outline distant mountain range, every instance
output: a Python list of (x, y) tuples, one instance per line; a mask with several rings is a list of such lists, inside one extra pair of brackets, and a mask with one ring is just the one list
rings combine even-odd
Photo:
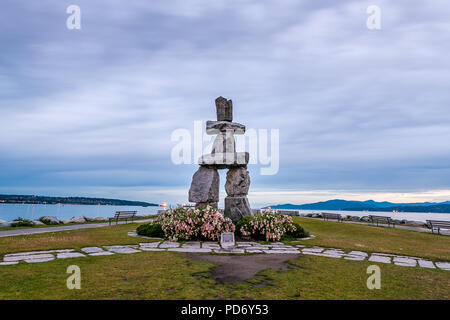
[(450, 213), (450, 201), (438, 203), (433, 202), (413, 203), (403, 203), (377, 202), (372, 200), (362, 201), (350, 201), (338, 199), (302, 205), (288, 204), (282, 204), (270, 206), (273, 209), (311, 210), (333, 210), (356, 211), (385, 211), (387, 212), (396, 210), (400, 212), (422, 212), (445, 213)]
[(0, 195), (0, 203), (30, 204), (62, 204), (85, 205), (104, 205), (127, 206), (140, 206), (144, 207), (153, 206), (158, 206), (158, 204), (144, 202), (138, 201), (133, 201), (114, 199), (95, 198), (79, 197), (53, 197), (47, 196), (25, 195)]

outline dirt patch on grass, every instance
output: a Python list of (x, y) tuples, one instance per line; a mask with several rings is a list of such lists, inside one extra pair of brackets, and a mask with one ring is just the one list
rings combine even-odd
[(244, 282), (248, 279), (255, 277), (256, 274), (263, 270), (268, 269), (279, 271), (286, 271), (293, 267), (288, 261), (297, 258), (299, 254), (266, 254), (244, 255), (215, 255), (196, 253), (187, 253), (183, 255), (187, 258), (217, 264), (219, 265), (211, 269), (211, 277), (219, 283), (232, 282)]

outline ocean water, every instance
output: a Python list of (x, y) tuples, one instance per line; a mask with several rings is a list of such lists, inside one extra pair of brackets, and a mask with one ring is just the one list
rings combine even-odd
[(390, 212), (383, 212), (369, 211), (371, 212), (363, 211), (346, 211), (324, 210), (297, 210), (300, 214), (317, 213), (325, 212), (341, 214), (344, 217), (348, 215), (361, 217), (364, 216), (374, 215), (391, 217), (392, 219), (417, 221), (426, 222), (426, 220), (433, 220), (450, 221), (450, 213), (427, 213), (405, 212), (400, 212), (396, 213)]
[(10, 221), (20, 217), (25, 219), (36, 220), (43, 216), (55, 216), (62, 220), (69, 220), (73, 217), (79, 217), (84, 216), (89, 218), (102, 217), (106, 218), (113, 217), (116, 211), (137, 211), (137, 215), (149, 215), (156, 214), (158, 210), (163, 208), (156, 206), (147, 207), (125, 206), (90, 205), (62, 205), (26, 204), (6, 204), (2, 203), (0, 206), (0, 220)]
[[(123, 206), (75, 205), (68, 205), (18, 204), (0, 204), (0, 220), (10, 221), (20, 217), (32, 220), (38, 219), (43, 216), (55, 216), (62, 220), (68, 220), (74, 217), (79, 217), (83, 216), (91, 218), (100, 217), (108, 218), (114, 216), (115, 211), (137, 211), (137, 215), (150, 215), (155, 214), (163, 208), (157, 206), (147, 207)], [(436, 220), (450, 221), (450, 213), (425, 213), (403, 212), (396, 213), (388, 212), (345, 211), (322, 210), (295, 210), (302, 214), (327, 212), (338, 213), (345, 217), (347, 215), (363, 217), (361, 216), (375, 215), (388, 216), (394, 219), (401, 219), (426, 222), (427, 219)]]

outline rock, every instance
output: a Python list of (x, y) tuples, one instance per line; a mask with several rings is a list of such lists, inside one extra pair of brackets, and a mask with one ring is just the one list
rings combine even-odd
[(370, 221), (369, 217), (368, 216), (364, 216), (362, 217), (358, 220), (366, 222)]
[(215, 100), (217, 116), (217, 121), (225, 121), (232, 122), (233, 118), (233, 111), (232, 100), (227, 100), (227, 99), (220, 96)]
[(82, 217), (75, 217), (71, 219), (70, 222), (71, 223), (85, 223), (86, 221), (86, 219)]
[(251, 216), (252, 214), (251, 210), (250, 205), (246, 196), (232, 197), (229, 196), (225, 198), (225, 208), (224, 215), (229, 218), (234, 222), (238, 221), (242, 218), (246, 216)]
[(40, 221), (47, 225), (56, 225), (61, 223), (63, 222), (56, 217), (54, 216), (44, 216), (39, 219)]
[(243, 125), (238, 123), (223, 121), (207, 121), (206, 124), (206, 133), (210, 135), (217, 134), (228, 131), (234, 133), (232, 134), (236, 134), (240, 135), (245, 133), (246, 127)]
[(214, 166), (219, 169), (238, 167), (246, 167), (249, 161), (249, 152), (235, 152), (232, 158), (225, 153), (206, 154), (201, 156), (198, 161), (199, 165), (204, 166)]
[(3, 220), (0, 220), (0, 228), (4, 228), (11, 227), (11, 223)]
[(189, 192), (189, 201), (196, 203), (217, 203), (219, 200), (219, 189), (220, 177), (217, 169), (201, 166), (195, 174), (194, 174)]
[(34, 220), (31, 222), (35, 225), (44, 225), (44, 223), (38, 220)]
[(236, 197), (237, 196), (247, 196), (250, 184), (250, 180), (249, 173), (246, 168), (240, 168), (232, 168), (227, 172), (225, 188), (228, 196)]
[(106, 219), (102, 217), (97, 217), (92, 220), (99, 221), (105, 221)]
[(351, 218), (350, 219), (354, 221), (359, 221), (360, 219), (360, 217), (358, 216), (351, 216)]

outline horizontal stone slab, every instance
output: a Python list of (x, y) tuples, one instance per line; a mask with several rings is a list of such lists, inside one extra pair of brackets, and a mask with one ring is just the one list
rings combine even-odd
[(387, 256), (373, 255), (368, 259), (368, 261), (375, 262), (390, 264), (391, 262), (391, 257)]
[(209, 136), (210, 135), (218, 134), (222, 132), (230, 132), (233, 134), (240, 135), (245, 134), (246, 126), (239, 123), (224, 121), (207, 121), (206, 124), (206, 132)]
[(183, 247), (181, 248), (170, 248), (166, 251), (181, 252), (199, 253), (205, 253), (212, 252), (212, 250), (211, 249), (201, 248), (189, 248)]
[(238, 152), (234, 153), (226, 154), (228, 153), (222, 153), (206, 154), (200, 157), (197, 163), (202, 166), (217, 166), (220, 168), (230, 168), (234, 167), (247, 166), (249, 159), (249, 152)]
[(48, 258), (32, 259), (28, 259), (24, 260), (25, 262), (30, 263), (38, 263), (47, 262), (51, 261), (55, 259), (53, 256), (52, 258)]

